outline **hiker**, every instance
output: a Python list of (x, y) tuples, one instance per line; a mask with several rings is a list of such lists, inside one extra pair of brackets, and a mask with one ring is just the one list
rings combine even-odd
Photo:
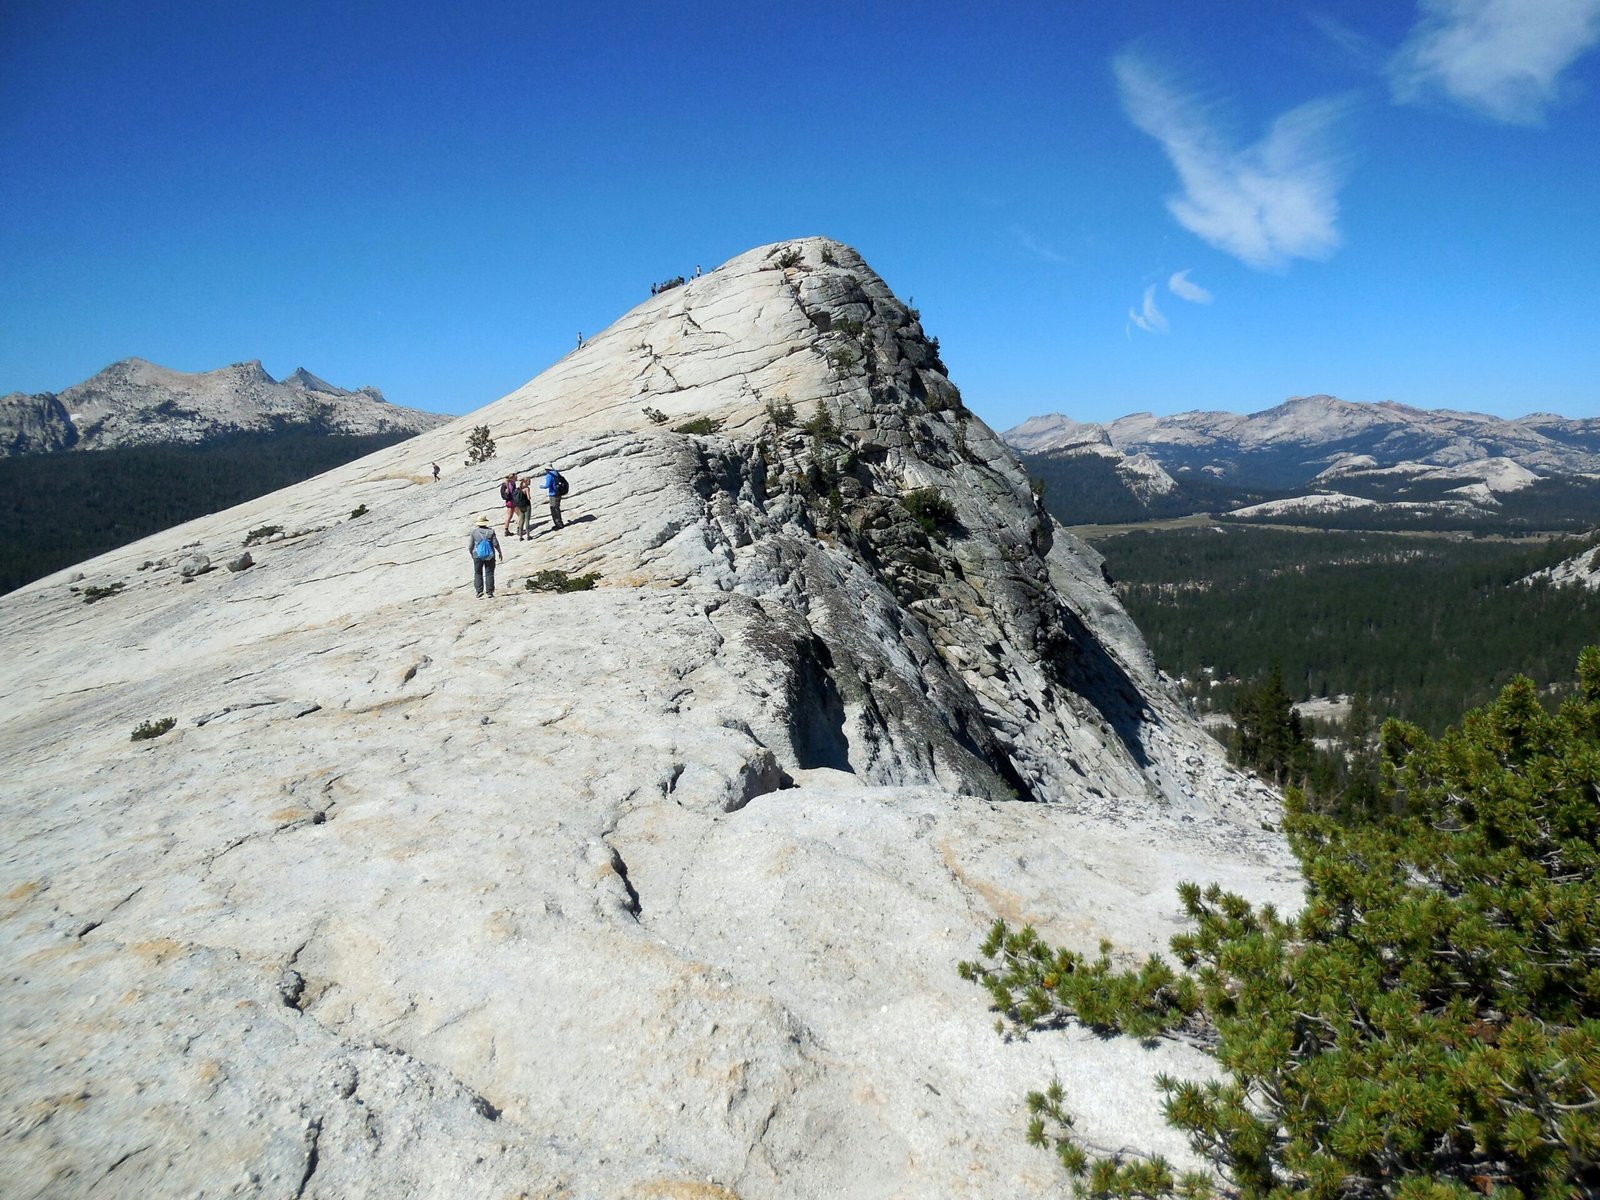
[(528, 536), (528, 532), (531, 515), (531, 477), (523, 477), (518, 483), (516, 498), (517, 524), (517, 534), (518, 540), (525, 540)]
[(550, 464), (547, 468), (543, 483), (548, 495), (552, 529), (561, 529), (564, 523), (560, 511), (561, 499), (567, 488), (567, 483), (555, 466)]
[(439, 481), (441, 469), (437, 462), (432, 462), (432, 471), (433, 481), (437, 483)]
[(476, 596), (482, 599), (485, 593), (492, 598), (495, 594), (495, 569), (497, 560), (503, 561), (503, 552), (497, 537), (490, 523), (487, 514), (479, 517), (476, 527), (469, 533), (469, 552), (474, 568), (474, 584)]
[(500, 487), (500, 494), (505, 506), (505, 514), (504, 533), (509, 536), (511, 532), (511, 524), (515, 514), (517, 487), (516, 477), (514, 472), (505, 477)]
[(584, 344), (584, 335), (580, 330), (577, 335), (577, 348), (583, 348)]

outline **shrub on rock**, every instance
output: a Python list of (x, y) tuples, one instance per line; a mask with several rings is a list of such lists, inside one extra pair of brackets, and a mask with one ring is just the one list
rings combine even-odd
[[(1542, 709), (1532, 683), (1523, 677), (1438, 740), (1393, 720), (1383, 731), (1385, 797), (1399, 813), (1354, 827), (1312, 813), (1292, 791), (1283, 825), (1305, 874), (1307, 906), (1292, 920), (1212, 886), (1183, 885), (1179, 895), (1195, 927), (1172, 942), (1181, 973), (1154, 958), (1135, 972), (1115, 972), (997, 923), (979, 962), (962, 964), (962, 974), (988, 988), (1005, 1026), (1026, 1032), (1070, 1020), (1145, 1035), (1188, 1036), (1210, 1046), (1226, 1075), (1206, 1084), (1163, 1078), (1166, 1117), (1241, 1197), (1562, 1197), (1600, 1194), (1600, 646), (1580, 655), (1577, 694), (1553, 714)], [(1064, 1094), (1055, 1086), (1030, 1097), (1032, 1141), (1053, 1145), (1081, 1190), (1095, 1196), (1180, 1194), (1212, 1190), (1204, 1176), (1177, 1177), (1164, 1162), (1093, 1159), (1073, 1137)]]

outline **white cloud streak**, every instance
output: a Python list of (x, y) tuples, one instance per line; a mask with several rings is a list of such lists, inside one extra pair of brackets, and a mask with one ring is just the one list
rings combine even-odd
[(1159, 310), (1155, 301), (1157, 286), (1152, 284), (1145, 291), (1143, 299), (1142, 310), (1129, 309), (1128, 320), (1135, 326), (1148, 333), (1166, 333), (1169, 327), (1167, 319)]
[(1019, 224), (1013, 224), (1010, 231), (1022, 248), (1039, 258), (1052, 263), (1064, 265), (1069, 263), (1069, 258), (1037, 239)]
[(1113, 63), (1124, 110), (1136, 126), (1159, 141), (1180, 176), (1183, 192), (1168, 199), (1168, 209), (1180, 224), (1214, 246), (1257, 268), (1280, 269), (1294, 258), (1323, 259), (1339, 247), (1337, 191), (1344, 181), (1332, 145), (1332, 130), (1347, 108), (1345, 101), (1321, 100), (1295, 108), (1277, 118), (1257, 143), (1237, 148), (1215, 128), (1210, 112), (1199, 100), (1181, 92), (1135, 54), (1123, 53)]
[(1392, 94), (1399, 103), (1411, 103), (1439, 96), (1503, 124), (1540, 124), (1548, 107), (1559, 98), (1561, 72), (1600, 40), (1600, 0), (1421, 0), (1419, 20), (1389, 66)]
[(1169, 290), (1180, 298), (1197, 304), (1211, 304), (1214, 298), (1210, 291), (1192, 282), (1187, 278), (1191, 269), (1184, 269), (1173, 274), (1168, 283)]

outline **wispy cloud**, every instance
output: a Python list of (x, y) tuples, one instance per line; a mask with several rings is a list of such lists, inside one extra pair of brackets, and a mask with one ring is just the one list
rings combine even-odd
[(1209, 304), (1214, 300), (1210, 291), (1187, 279), (1191, 269), (1184, 269), (1173, 274), (1168, 281), (1169, 290), (1180, 298), (1194, 303)]
[(1333, 129), (1348, 105), (1343, 100), (1319, 100), (1278, 116), (1261, 139), (1249, 146), (1236, 147), (1216, 128), (1210, 112), (1200, 100), (1179, 90), (1140, 57), (1126, 52), (1113, 61), (1123, 107), (1135, 125), (1159, 141), (1178, 173), (1184, 192), (1168, 199), (1168, 208), (1179, 223), (1214, 246), (1257, 268), (1281, 268), (1294, 258), (1327, 258), (1339, 246), (1337, 193), (1343, 178), (1333, 146)]
[(1559, 97), (1561, 72), (1600, 40), (1600, 0), (1421, 0), (1419, 20), (1389, 66), (1394, 99), (1405, 104), (1439, 95), (1500, 123), (1539, 124), (1547, 107)]
[(1046, 261), (1058, 264), (1068, 264), (1069, 258), (1037, 239), (1020, 225), (1015, 224), (1011, 226), (1010, 232), (1020, 245), (1030, 253)]
[(1143, 299), (1142, 309), (1129, 309), (1128, 319), (1131, 324), (1148, 333), (1166, 333), (1169, 327), (1167, 319), (1159, 310), (1155, 301), (1157, 285), (1150, 285), (1145, 291)]

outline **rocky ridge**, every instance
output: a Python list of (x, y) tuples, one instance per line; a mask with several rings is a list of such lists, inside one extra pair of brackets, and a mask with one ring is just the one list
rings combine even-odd
[[(1160, 1120), (1152, 1076), (1209, 1069), (1187, 1046), (1143, 1047), (1081, 1034), (1008, 1045), (954, 967), (999, 915), (1081, 948), (1159, 949), (1174, 927), (1178, 878), (1207, 879), (1289, 904), (1298, 890), (1266, 790), (1234, 775), (1158, 673), (1088, 550), (1044, 514), (1013, 454), (964, 405), (914, 316), (847, 246), (808, 239), (761, 248), (643, 304), (529, 384), (477, 413), (309, 481), (129, 546), (0, 599), (0, 763), (21, 785), (7, 802), (0, 1166), (18, 1194), (689, 1196), (1026, 1196), (1052, 1183), (1052, 1160), (1022, 1144), (1021, 1092), (1060, 1075), (1091, 1145), (1186, 1153)], [(498, 523), (497, 477), (554, 462), (573, 480), (565, 529), (507, 542), (497, 598), (473, 599), (465, 540), (479, 511)], [(593, 591), (528, 592), (522, 583), (548, 569), (599, 576)], [(456, 466), (469, 428), (487, 423), (500, 451), (487, 465)], [(134, 727), (169, 715), (171, 732), (130, 742)], [(252, 565), (211, 571), (250, 541)]]
[(1590, 537), (1590, 544), (1580, 553), (1552, 567), (1528, 576), (1524, 582), (1544, 581), (1557, 586), (1576, 586), (1600, 591), (1600, 547), (1600, 531)]
[(397, 432), (414, 433), (446, 423), (453, 418), (390, 405), (377, 388), (365, 387), (351, 391), (338, 388), (301, 368), (280, 383), (256, 360), (205, 373), (181, 373), (135, 357), (113, 364), (84, 382), (57, 393), (27, 394), (16, 392), (0, 397), (0, 456), (68, 450), (98, 450), (164, 444), (194, 444), (226, 435), (307, 427), (334, 434), (363, 435)]
[[(1444, 410), (1420, 410), (1394, 403), (1358, 404), (1327, 396), (1296, 398), (1271, 409), (1249, 415), (1215, 412), (1188, 412), (1165, 417), (1137, 413), (1103, 425), (1084, 424), (1058, 414), (1030, 418), (1003, 435), (1016, 450), (1057, 464), (1092, 453), (1112, 459), (1131, 496), (1147, 504), (1191, 483), (1208, 485), (1191, 497), (1191, 509), (1202, 507), (1244, 519), (1324, 514), (1358, 508), (1394, 517), (1474, 519), (1495, 515), (1506, 496), (1549, 480), (1593, 480), (1600, 467), (1600, 422), (1535, 414), (1515, 420)], [(1232, 501), (1211, 485), (1230, 485), (1234, 490), (1305, 491), (1301, 496), (1279, 496), (1264, 503)], [(1157, 493), (1139, 481), (1154, 466), (1173, 482)]]

